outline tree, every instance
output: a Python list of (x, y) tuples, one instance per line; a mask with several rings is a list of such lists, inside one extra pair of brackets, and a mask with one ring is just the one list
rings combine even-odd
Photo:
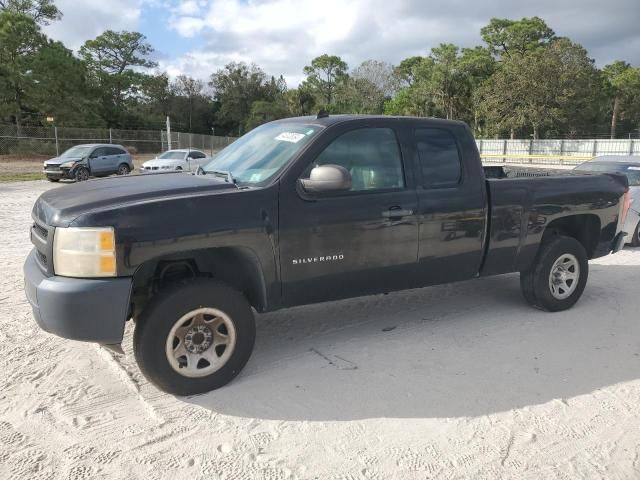
[(196, 99), (202, 97), (202, 91), (204, 86), (202, 81), (193, 78), (185, 75), (180, 75), (176, 78), (175, 85), (175, 92), (180, 96), (186, 97), (188, 105), (188, 126), (189, 132), (192, 132), (192, 128), (193, 104)]
[(286, 92), (286, 99), (289, 111), (292, 115), (297, 116), (309, 115), (313, 113), (316, 103), (316, 98), (311, 88), (304, 82), (296, 89), (291, 89)]
[(415, 56), (402, 60), (400, 64), (394, 68), (394, 75), (399, 86), (404, 87), (410, 87), (414, 84), (416, 76), (416, 69), (422, 62), (424, 58), (420, 56)]
[(60, 11), (55, 5), (53, 0), (0, 0), (0, 11), (8, 11), (24, 15), (33, 19), (35, 23), (42, 25), (49, 25), (52, 21), (61, 19), (62, 15)]
[(80, 123), (84, 125), (92, 125), (101, 124), (97, 110), (97, 106), (92, 96), (87, 80), (87, 72), (85, 64), (75, 57), (72, 52), (60, 42), (48, 40), (35, 54), (31, 65), (33, 81), (38, 86), (32, 90), (31, 101), (38, 111), (54, 117), (57, 124)]
[(34, 111), (35, 107), (30, 100), (36, 87), (32, 73), (33, 62), (38, 51), (46, 41), (34, 19), (12, 11), (2, 10), (0, 14), (0, 114), (11, 116), (19, 131), (21, 129), (24, 112)]
[(154, 51), (145, 36), (138, 32), (130, 32), (126, 31), (116, 32), (108, 30), (94, 39), (86, 42), (80, 49), (80, 55), (86, 64), (90, 73), (101, 101), (101, 114), (108, 126), (121, 126), (125, 120), (127, 113), (127, 102), (135, 99), (142, 90), (146, 76), (140, 69), (156, 67), (156, 63), (146, 58)]
[(515, 54), (524, 54), (528, 52), (546, 46), (554, 37), (555, 33), (541, 18), (537, 17), (525, 18), (519, 20), (515, 20), (496, 18), (492, 18), (489, 24), (481, 29), (481, 36), (492, 52), (501, 57), (509, 57)]
[(617, 61), (604, 67), (603, 72), (606, 84), (605, 85), (612, 104), (611, 109), (610, 136), (612, 139), (616, 138), (616, 132), (619, 116), (631, 118), (635, 117), (636, 125), (640, 124), (640, 68), (635, 68), (623, 61)]
[(556, 39), (547, 48), (534, 50), (522, 55), (514, 55), (505, 59), (501, 67), (481, 89), (482, 106), (487, 117), (497, 129), (514, 131), (528, 128), (532, 130), (534, 139), (539, 138), (540, 130), (554, 126), (577, 123), (577, 115), (584, 113), (580, 102), (590, 104), (597, 95), (598, 85), (598, 72), (582, 47), (565, 39)]
[(244, 128), (248, 131), (262, 124), (275, 120), (287, 117), (289, 115), (289, 111), (286, 105), (282, 102), (262, 100), (258, 100), (253, 102)]
[(307, 83), (327, 105), (331, 105), (333, 100), (333, 96), (337, 83), (346, 77), (348, 66), (339, 56), (324, 54), (313, 59), (310, 65), (304, 67), (303, 71), (307, 76)]
[(216, 124), (224, 133), (240, 134), (244, 129), (254, 101), (265, 100), (266, 91), (265, 86), (267, 76), (264, 71), (254, 64), (231, 62), (211, 76), (209, 84), (213, 90), (214, 98), (219, 105), (219, 109), (216, 114)]

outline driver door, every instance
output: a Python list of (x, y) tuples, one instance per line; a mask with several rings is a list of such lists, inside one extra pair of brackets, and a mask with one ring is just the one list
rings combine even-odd
[[(417, 196), (394, 129), (390, 120), (370, 121), (359, 126), (352, 121), (347, 128), (336, 129), (335, 135), (316, 155), (311, 152), (297, 164), (302, 162), (305, 170), (287, 178), (281, 187), (280, 216), (280, 257), (283, 297), (286, 305), (301, 304), (408, 288), (417, 262), (418, 247)], [(314, 166), (328, 164), (340, 165), (350, 172), (352, 179), (352, 190), (333, 195), (311, 196), (300, 190), (296, 180), (307, 177)]]
[(99, 175), (109, 173), (110, 167), (108, 153), (106, 147), (98, 147), (90, 154), (89, 159), (89, 167), (92, 175)]

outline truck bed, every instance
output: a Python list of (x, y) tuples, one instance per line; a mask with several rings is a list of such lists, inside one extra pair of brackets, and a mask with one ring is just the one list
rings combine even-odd
[(489, 208), (488, 213), (488, 237), (485, 244), (486, 252), (480, 275), (491, 275), (529, 269), (533, 262), (545, 231), (575, 229), (586, 239), (593, 239), (587, 250), (590, 259), (608, 254), (616, 233), (620, 207), (620, 199), (628, 188), (625, 176), (605, 174), (585, 174), (567, 171), (490, 166), (483, 168), (485, 174)]

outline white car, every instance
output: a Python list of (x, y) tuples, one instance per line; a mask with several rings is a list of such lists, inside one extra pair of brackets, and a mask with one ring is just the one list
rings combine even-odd
[(142, 164), (140, 171), (146, 173), (175, 170), (181, 171), (196, 171), (198, 167), (206, 164), (212, 159), (201, 151), (190, 149), (176, 149), (166, 151), (157, 157)]

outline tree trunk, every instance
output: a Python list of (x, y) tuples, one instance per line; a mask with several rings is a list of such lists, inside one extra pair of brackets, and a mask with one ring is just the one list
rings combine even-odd
[(539, 127), (535, 126), (533, 128), (533, 138), (534, 140), (538, 140), (539, 139), (539, 135), (538, 128)]
[(615, 139), (616, 135), (616, 130), (617, 118), (619, 110), (619, 99), (617, 95), (614, 99), (613, 112), (612, 111), (611, 124), (610, 137), (611, 139)]
[(510, 139), (513, 140), (515, 139), (515, 129), (513, 128), (511, 128), (510, 133)]

